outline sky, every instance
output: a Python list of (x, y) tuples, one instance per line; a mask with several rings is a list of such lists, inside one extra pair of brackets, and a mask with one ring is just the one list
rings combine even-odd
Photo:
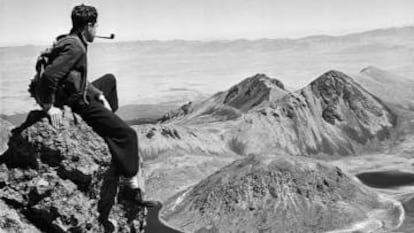
[(82, 3), (95, 6), (98, 10), (98, 33), (102, 35), (116, 33), (116, 41), (147, 40), (171, 40), (175, 39), (192, 40), (218, 40), (276, 38), (295, 38), (318, 34), (339, 35), (380, 28), (407, 26), (414, 26), (414, 0), (408, 0), (82, 0), (0, 0), (0, 46), (22, 45), (29, 44), (50, 44), (58, 34), (67, 33), (71, 27), (70, 14), (73, 7)]

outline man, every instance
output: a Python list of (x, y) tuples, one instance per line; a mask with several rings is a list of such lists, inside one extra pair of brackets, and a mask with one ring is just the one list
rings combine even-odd
[(143, 180), (140, 176), (137, 133), (131, 128), (114, 113), (118, 107), (118, 102), (115, 77), (110, 74), (105, 75), (92, 83), (87, 82), (87, 51), (88, 43), (93, 43), (96, 33), (98, 11), (92, 6), (80, 5), (73, 8), (71, 17), (73, 26), (69, 34), (58, 37), (51, 54), (51, 63), (45, 67), (41, 81), (42, 92), (40, 98), (42, 107), (49, 116), (53, 126), (57, 127), (62, 121), (62, 112), (60, 107), (64, 105), (70, 106), (74, 112), (80, 115), (86, 123), (92, 127), (95, 132), (105, 139), (112, 156), (112, 164), (106, 173), (102, 187), (100, 200), (98, 204), (98, 210), (100, 214), (99, 220), (104, 224), (108, 224), (108, 217), (117, 191), (120, 174), (128, 179), (127, 185), (132, 189), (133, 199), (140, 205), (148, 207), (157, 203), (143, 200)]

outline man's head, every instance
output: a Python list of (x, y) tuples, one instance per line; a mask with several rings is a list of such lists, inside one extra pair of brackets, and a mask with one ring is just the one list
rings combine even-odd
[(72, 32), (81, 33), (85, 38), (88, 42), (93, 42), (95, 35), (96, 35), (97, 19), (98, 14), (96, 8), (92, 6), (88, 6), (83, 4), (82, 5), (76, 6), (73, 8), (71, 16), (72, 22)]

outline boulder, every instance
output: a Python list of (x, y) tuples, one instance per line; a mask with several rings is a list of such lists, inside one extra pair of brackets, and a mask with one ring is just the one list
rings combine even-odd
[[(100, 195), (101, 186), (105, 171), (109, 166), (111, 158), (104, 140), (82, 121), (77, 122), (70, 118), (66, 117), (61, 127), (57, 129), (51, 126), (48, 120), (41, 111), (31, 111), (25, 123), (13, 130), (8, 145), (8, 149), (0, 158), (0, 197), (9, 206), (25, 217), (40, 230), (47, 232), (103, 232), (104, 230), (98, 221), (97, 205)], [(122, 185), (116, 203), (113, 207), (110, 217), (116, 224), (116, 232), (143, 232), (145, 221), (146, 210), (123, 198), (127, 191)]]

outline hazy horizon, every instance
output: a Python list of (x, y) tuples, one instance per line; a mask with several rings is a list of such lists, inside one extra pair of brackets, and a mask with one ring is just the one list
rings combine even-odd
[(313, 35), (329, 35), (336, 36), (381, 28), (398, 27), (413, 25), (414, 19), (414, 1), (404, 0), (389, 1), (385, 0), (344, 1), (338, 0), (318, 0), (314, 1), (298, 0), (287, 1), (277, 0), (231, 0), (225, 1), (213, 0), (209, 1), (195, 0), (143, 0), (139, 1), (127, 0), (120, 2), (105, 0), (75, 0), (71, 1), (57, 0), (41, 0), (35, 1), (13, 0), (0, 0), (0, 46), (13, 46), (30, 44), (37, 45), (50, 44), (57, 35), (67, 33), (71, 28), (70, 15), (73, 6), (83, 3), (96, 6), (98, 10), (98, 33), (104, 35), (115, 32), (117, 41), (168, 40), (189, 40), (206, 41), (248, 39), (246, 40), (289, 38), (295, 39)]
[[(212, 42), (241, 41), (239, 40), (248, 41), (275, 40), (299, 40), (308, 38), (313, 37), (323, 36), (332, 37), (339, 37), (352, 35), (373, 32), (373, 31), (384, 30), (400, 29), (410, 27), (414, 27), (414, 22), (413, 24), (405, 25), (390, 27), (374, 28), (366, 30), (352, 32), (340, 34), (313, 34), (305, 35), (297, 37), (288, 37), (266, 38), (261, 38), (251, 39), (245, 38), (223, 39), (184, 39), (180, 38), (170, 39), (141, 39), (143, 40), (138, 39), (134, 40), (135, 39), (128, 40), (118, 41), (115, 35), (115, 40), (106, 40), (96, 39), (92, 44), (107, 44), (105, 43), (111, 44), (122, 43), (145, 42), (172, 42), (176, 41), (195, 42), (200, 42), (205, 43)], [(4, 45), (0, 44), (0, 48), (14, 47), (35, 46), (49, 46), (54, 38), (52, 37), (50, 42), (40, 43), (34, 44), (36, 43), (31, 43), (15, 45)]]

